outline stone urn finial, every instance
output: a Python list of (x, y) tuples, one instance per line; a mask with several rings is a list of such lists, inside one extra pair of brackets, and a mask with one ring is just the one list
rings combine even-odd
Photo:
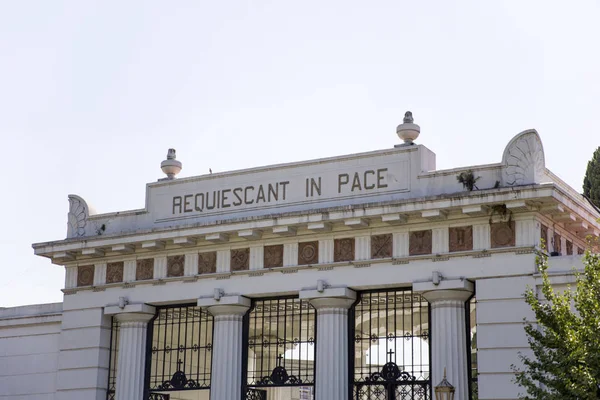
[(182, 167), (182, 163), (176, 159), (176, 150), (172, 148), (168, 150), (167, 159), (161, 162), (161, 169), (168, 177), (164, 179), (170, 180), (175, 179), (175, 176), (181, 171)]
[(411, 111), (407, 111), (404, 116), (403, 123), (397, 127), (397, 134), (404, 142), (402, 146), (414, 145), (413, 141), (419, 136), (420, 132), (420, 126), (414, 123), (413, 115)]

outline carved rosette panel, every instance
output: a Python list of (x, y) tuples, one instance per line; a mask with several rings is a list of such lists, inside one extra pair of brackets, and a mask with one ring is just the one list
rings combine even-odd
[(343, 238), (341, 239), (334, 239), (334, 262), (338, 262), (353, 261), (355, 258), (355, 238)]
[(540, 232), (541, 240), (541, 244), (539, 245), (543, 245), (543, 247), (547, 249), (548, 247), (548, 228), (546, 225), (542, 224), (541, 225)]
[(538, 134), (534, 131), (528, 131), (518, 135), (510, 142), (505, 150), (503, 158), (504, 168), (503, 178), (504, 182), (507, 186), (515, 186), (529, 184), (538, 182), (545, 170), (545, 163), (543, 147)]
[(85, 265), (83, 266), (78, 266), (77, 273), (77, 287), (86, 286), (92, 286), (94, 279), (94, 265)]
[(217, 253), (213, 251), (214, 252), (199, 253), (198, 258), (198, 274), (208, 274), (216, 272)]
[(553, 251), (558, 253), (562, 253), (561, 238), (561, 237), (558, 233), (554, 233), (553, 240)]
[(274, 245), (270, 246), (264, 246), (264, 268), (275, 268), (283, 266), (283, 245)]
[(569, 255), (573, 255), (573, 243), (571, 241), (567, 241), (566, 244), (566, 254)]
[(154, 261), (153, 258), (137, 260), (136, 265), (136, 280), (146, 280), (153, 279), (154, 271)]
[(472, 226), (466, 226), (462, 227), (453, 227), (449, 228), (449, 252), (468, 251), (473, 250), (473, 230)]
[(505, 222), (491, 223), (491, 248), (514, 247), (516, 240), (515, 229), (515, 225), (514, 221), (509, 222), (511, 223)]
[(123, 282), (124, 268), (124, 262), (113, 262), (107, 264), (106, 277), (106, 283), (118, 283)]
[(167, 257), (167, 277), (180, 277), (184, 275), (184, 271), (185, 257), (184, 255), (176, 255)]
[(299, 243), (298, 256), (298, 265), (318, 264), (318, 254), (319, 252), (318, 241), (314, 241), (312, 242), (307, 242)]
[(250, 248), (245, 248), (243, 249), (237, 249), (231, 250), (231, 271), (241, 271), (249, 269), (249, 264)]
[(420, 231), (414, 231), (410, 232), (409, 241), (409, 255), (426, 255), (432, 253), (432, 230), (424, 230)]
[(393, 253), (393, 234), (383, 234), (381, 235), (375, 235), (371, 236), (371, 258), (374, 259), (383, 258), (387, 258), (392, 257)]

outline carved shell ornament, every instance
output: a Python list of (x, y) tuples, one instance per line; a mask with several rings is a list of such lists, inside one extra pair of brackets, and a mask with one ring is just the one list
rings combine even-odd
[(94, 214), (94, 211), (90, 209), (84, 199), (76, 195), (68, 195), (69, 203), (67, 238), (80, 237), (85, 236), (87, 220), (90, 215)]
[(514, 186), (539, 183), (543, 176), (545, 169), (545, 159), (542, 142), (536, 130), (529, 130), (521, 133), (512, 139), (507, 146), (504, 152), (503, 159), (503, 164), (504, 168), (503, 173), (504, 184), (507, 186)]

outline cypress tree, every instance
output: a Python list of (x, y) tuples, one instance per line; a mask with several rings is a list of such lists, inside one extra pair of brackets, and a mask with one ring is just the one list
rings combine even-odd
[(588, 198), (598, 207), (600, 207), (600, 147), (598, 147), (594, 153), (592, 159), (588, 163), (586, 174), (584, 178), (583, 189), (583, 194)]

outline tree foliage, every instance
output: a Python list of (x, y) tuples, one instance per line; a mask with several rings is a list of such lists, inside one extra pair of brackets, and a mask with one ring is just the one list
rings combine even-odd
[(576, 287), (560, 292), (554, 290), (549, 279), (547, 256), (542, 254), (537, 257), (538, 267), (542, 277), (541, 296), (532, 288), (528, 288), (524, 296), (535, 314), (537, 324), (527, 323), (525, 329), (533, 357), (520, 354), (520, 358), (523, 363), (522, 369), (512, 368), (516, 373), (515, 382), (526, 390), (526, 395), (522, 395), (521, 399), (534, 400), (593, 400), (600, 399), (600, 255), (588, 251), (583, 258), (584, 272), (575, 272)]
[(598, 207), (600, 207), (600, 147), (598, 147), (594, 153), (592, 159), (588, 163), (584, 179), (583, 188), (583, 194), (587, 197)]

